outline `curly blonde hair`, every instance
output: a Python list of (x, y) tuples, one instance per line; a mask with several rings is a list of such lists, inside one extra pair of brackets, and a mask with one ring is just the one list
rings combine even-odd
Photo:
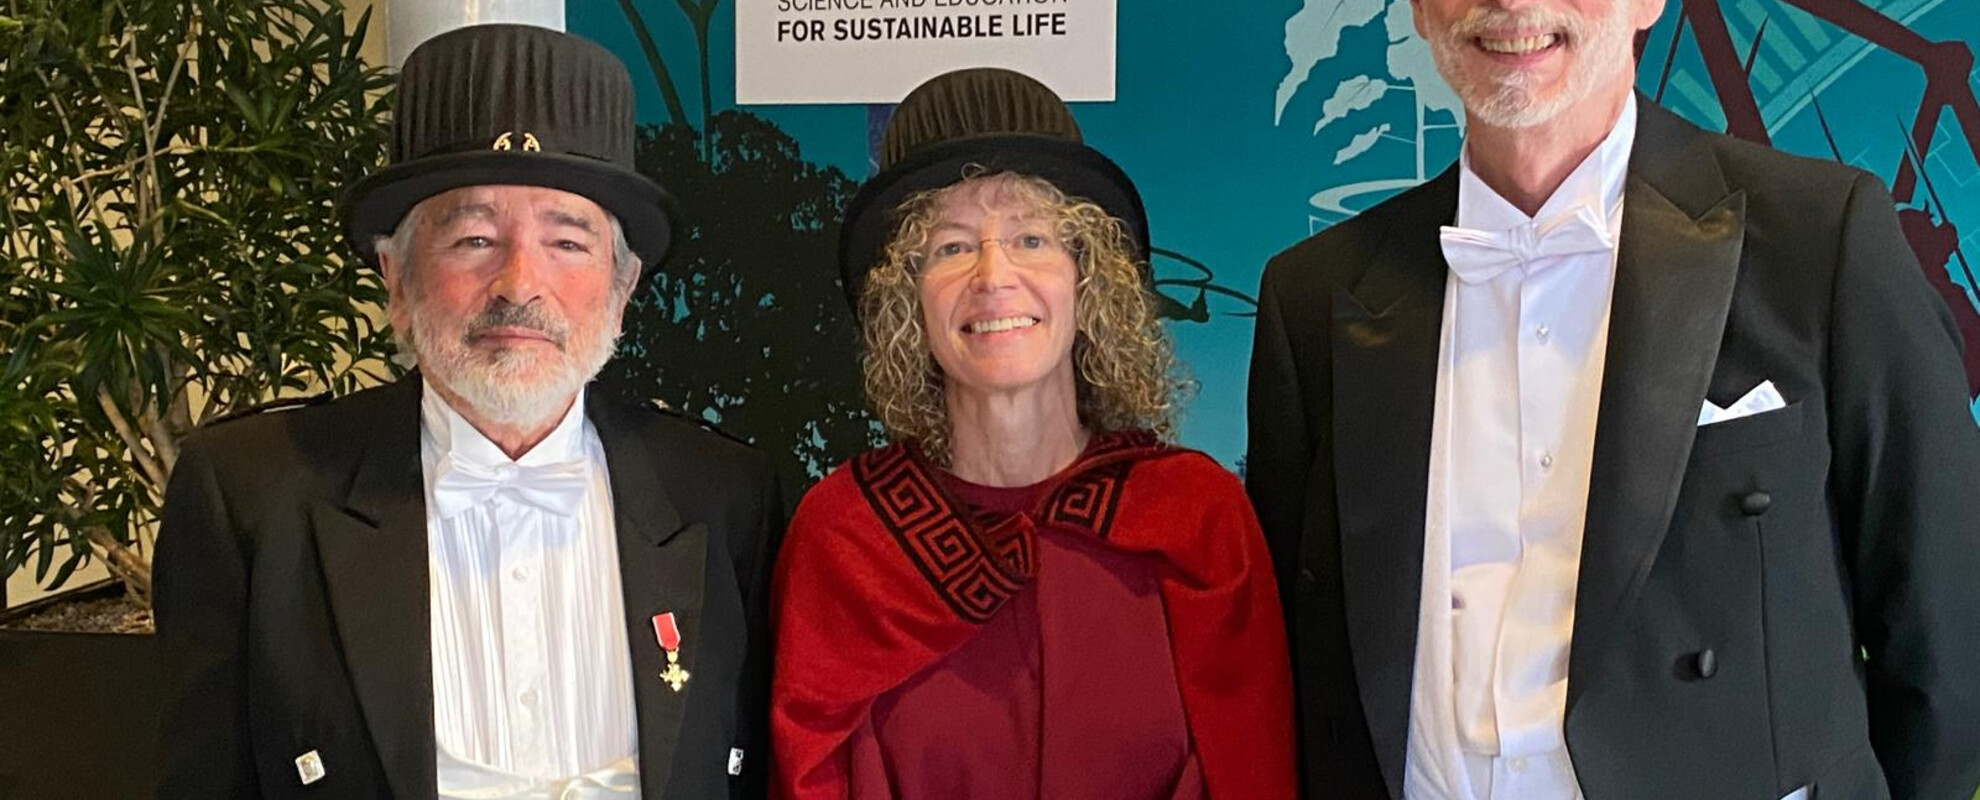
[(933, 462), (948, 464), (950, 428), (942, 370), (933, 355), (924, 325), (915, 262), (939, 220), (941, 202), (955, 194), (982, 190), (985, 203), (1015, 202), (1051, 220), (1076, 265), (1075, 303), (1076, 331), (1072, 352), (1079, 420), (1095, 434), (1147, 429), (1164, 441), (1174, 441), (1178, 405), (1190, 382), (1178, 376), (1171, 343), (1159, 321), (1154, 298), (1133, 252), (1124, 224), (1093, 202), (1068, 196), (1045, 179), (1014, 173), (985, 174), (973, 166), (957, 184), (912, 195), (893, 212), (898, 222), (883, 259), (869, 271), (861, 295), (861, 316), (865, 347), (863, 362), (865, 390), (871, 406), (892, 439), (916, 444)]

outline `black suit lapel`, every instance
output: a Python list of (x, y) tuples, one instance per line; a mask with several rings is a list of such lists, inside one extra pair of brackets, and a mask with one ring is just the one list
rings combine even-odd
[(393, 794), (399, 797), (433, 797), (437, 791), (429, 617), (427, 534), (419, 440), (420, 381), (413, 375), (387, 390), (357, 467), (349, 495), (342, 504), (319, 503), (310, 510), (316, 544), (342, 650), (367, 725)]
[(1639, 96), (1639, 124), (1628, 178), (1582, 553), (1569, 673), (1568, 699), (1570, 714), (1583, 686), (1596, 675), (1603, 645), (1647, 576), (1669, 526), (1724, 330), (1743, 243), (1744, 195), (1728, 192), (1704, 134)]
[(1405, 758), (1424, 546), (1425, 501), (1447, 265), (1439, 243), (1439, 227), (1455, 218), (1458, 176), (1454, 167), (1406, 197), (1380, 241), (1376, 259), (1350, 293), (1333, 295), (1332, 324), (1334, 455), (1346, 612), (1353, 664), (1374, 747), (1387, 784), (1399, 798)]
[[(642, 425), (630, 412), (593, 391), (588, 393), (587, 411), (600, 436), (607, 457), (631, 653), (640, 747), (639, 764), (643, 796), (652, 800), (665, 796), (688, 702), (697, 685), (693, 677), (700, 648), (708, 530), (701, 524), (686, 525), (666, 492), (667, 455), (655, 452), (638, 432)], [(682, 637), (680, 648), (681, 665), (691, 676), (678, 692), (659, 677), (668, 665), (653, 628), (654, 615), (673, 612)]]

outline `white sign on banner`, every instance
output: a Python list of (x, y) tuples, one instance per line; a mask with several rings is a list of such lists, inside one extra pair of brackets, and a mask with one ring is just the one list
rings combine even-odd
[(1010, 68), (1038, 79), (1069, 101), (1111, 101), (1115, 98), (1116, 0), (738, 0), (736, 7), (736, 95), (738, 104), (894, 103), (927, 79), (958, 68), (990, 66)]

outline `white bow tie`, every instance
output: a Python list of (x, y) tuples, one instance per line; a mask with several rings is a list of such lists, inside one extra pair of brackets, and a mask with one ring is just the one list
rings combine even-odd
[(1562, 214), (1499, 232), (1443, 226), (1440, 237), (1442, 250), (1451, 270), (1466, 284), (1488, 283), (1509, 269), (1544, 258), (1610, 251), (1615, 245), (1606, 218), (1591, 205), (1581, 204)]
[(492, 466), (463, 461), (450, 454), (439, 460), (433, 494), (434, 509), (442, 519), (450, 518), (466, 510), (484, 505), (499, 495), (562, 516), (574, 516), (590, 483), (590, 463), (582, 459), (529, 466), (507, 463)]

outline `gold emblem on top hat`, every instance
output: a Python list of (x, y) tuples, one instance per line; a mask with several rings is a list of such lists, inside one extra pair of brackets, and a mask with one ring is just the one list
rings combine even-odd
[[(497, 151), (509, 151), (514, 149), (513, 140), (514, 131), (501, 133), (492, 144), (491, 149)], [(542, 148), (537, 138), (531, 132), (524, 132), (521, 149), (525, 152), (540, 152)]]

